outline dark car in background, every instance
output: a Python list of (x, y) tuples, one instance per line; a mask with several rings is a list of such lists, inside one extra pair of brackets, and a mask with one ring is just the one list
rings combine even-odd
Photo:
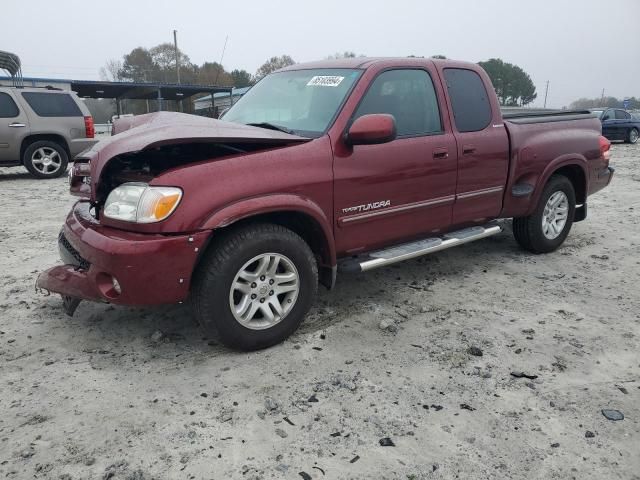
[(610, 140), (621, 140), (627, 143), (636, 144), (640, 136), (640, 118), (637, 117), (622, 109), (612, 108), (601, 108), (597, 109), (590, 109), (591, 112), (596, 114), (602, 123), (602, 132), (605, 137)]

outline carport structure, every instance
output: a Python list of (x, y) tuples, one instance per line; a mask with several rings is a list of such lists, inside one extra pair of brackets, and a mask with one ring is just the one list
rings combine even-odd
[(207, 85), (175, 84), (136, 82), (118, 82), (73, 80), (71, 84), (71, 90), (75, 91), (81, 98), (100, 98), (115, 99), (118, 117), (122, 114), (120, 101), (124, 99), (139, 100), (158, 100), (158, 110), (162, 110), (162, 105), (164, 100), (182, 101), (200, 93), (214, 94), (227, 92), (231, 98), (232, 92), (232, 87), (227, 87)]
[(6, 70), (10, 75), (12, 79), (14, 86), (22, 86), (23, 82), (22, 77), (21, 63), (19, 58), (17, 55), (4, 51), (0, 51), (0, 70)]

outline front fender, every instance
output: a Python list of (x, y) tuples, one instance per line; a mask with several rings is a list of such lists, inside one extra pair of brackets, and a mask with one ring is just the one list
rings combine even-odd
[(216, 210), (206, 219), (201, 228), (205, 230), (212, 230), (223, 228), (241, 220), (273, 212), (293, 211), (307, 215), (313, 219), (322, 230), (329, 258), (327, 259), (330, 265), (336, 265), (336, 255), (331, 224), (322, 210), (317, 204), (308, 198), (292, 194), (273, 194), (240, 200)]

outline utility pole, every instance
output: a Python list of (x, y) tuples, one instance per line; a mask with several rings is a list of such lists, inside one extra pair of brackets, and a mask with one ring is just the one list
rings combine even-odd
[(603, 106), (604, 96), (605, 90), (603, 87), (601, 95), (601, 99), (600, 106)]
[(546, 108), (548, 92), (549, 88), (549, 80), (547, 80), (546, 83), (545, 93), (544, 102), (544, 107), (542, 108)]
[(177, 83), (180, 84), (180, 72), (179, 55), (177, 41), (177, 30), (173, 30), (174, 39), (175, 55), (176, 65), (177, 79)]

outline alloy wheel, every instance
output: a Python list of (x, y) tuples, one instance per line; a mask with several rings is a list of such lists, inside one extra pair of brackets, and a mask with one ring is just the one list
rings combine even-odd
[(542, 219), (542, 230), (545, 237), (549, 240), (554, 240), (561, 234), (567, 222), (569, 207), (569, 201), (566, 194), (562, 191), (555, 191), (549, 198), (544, 208)]
[(292, 309), (298, 297), (300, 286), (300, 280), (298, 271), (292, 261), (284, 255), (273, 253), (264, 253), (253, 258), (244, 264), (237, 273), (232, 283), (229, 295), (229, 304), (234, 318), (244, 327), (255, 330), (262, 330), (272, 327), (282, 321)]

